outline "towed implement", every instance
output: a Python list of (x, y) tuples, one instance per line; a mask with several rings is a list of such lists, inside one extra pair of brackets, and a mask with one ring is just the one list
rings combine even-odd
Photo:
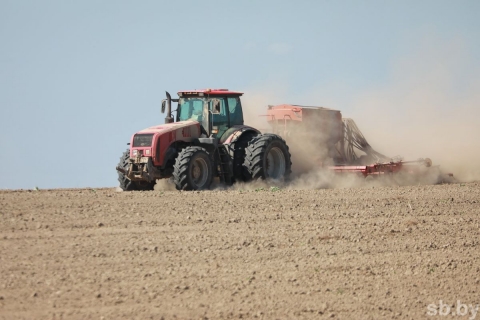
[(434, 183), (453, 180), (453, 174), (441, 175), (438, 166), (432, 166), (432, 161), (428, 158), (411, 161), (404, 161), (398, 158), (390, 158), (374, 150), (367, 141), (352, 119), (342, 118), (341, 111), (320, 107), (314, 107), (284, 104), (275, 106), (268, 106), (266, 117), (274, 133), (282, 135), (291, 147), (292, 157), (297, 173), (306, 172), (319, 167), (325, 168), (340, 174), (356, 174), (365, 177), (376, 177), (395, 174), (412, 177), (429, 177), (429, 182)]

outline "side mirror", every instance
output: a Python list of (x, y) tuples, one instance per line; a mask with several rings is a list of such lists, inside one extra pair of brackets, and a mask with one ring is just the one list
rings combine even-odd
[(212, 107), (212, 113), (215, 114), (220, 114), (221, 110), (220, 100), (216, 99), (215, 98), (212, 102), (213, 106)]
[(161, 111), (161, 113), (165, 113), (166, 101), (167, 100), (162, 100)]

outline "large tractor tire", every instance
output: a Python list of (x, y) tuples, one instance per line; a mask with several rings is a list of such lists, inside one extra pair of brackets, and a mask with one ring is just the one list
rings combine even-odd
[[(118, 180), (120, 184), (120, 188), (125, 191), (134, 191), (149, 190), (153, 190), (156, 182), (148, 182), (132, 181), (123, 173), (118, 171)], [(130, 151), (131, 150), (127, 149), (120, 158), (120, 162), (119, 162), (118, 166), (126, 171), (128, 170), (129, 164), (130, 155)]]
[(201, 190), (209, 188), (213, 178), (213, 167), (212, 162), (207, 151), (203, 148), (195, 146), (189, 146), (182, 150), (177, 157), (175, 162), (173, 176), (175, 185), (178, 190)]
[(288, 178), (291, 173), (291, 157), (288, 146), (280, 136), (273, 134), (264, 134), (255, 137), (251, 140), (246, 150), (245, 160), (244, 165), (249, 173), (249, 177), (254, 180), (259, 179), (265, 179), (284, 180)]
[(244, 166), (246, 151), (246, 147), (247, 149), (249, 143), (257, 134), (252, 132), (248, 132), (241, 135), (240, 138), (233, 143), (233, 174), (236, 182), (245, 182), (251, 179), (247, 169)]

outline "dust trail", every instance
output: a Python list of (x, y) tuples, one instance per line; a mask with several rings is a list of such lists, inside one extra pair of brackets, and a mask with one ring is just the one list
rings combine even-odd
[(267, 87), (260, 86), (256, 88), (247, 88), (242, 91), (246, 93), (242, 97), (242, 107), (244, 115), (244, 124), (255, 128), (263, 132), (266, 132), (270, 130), (270, 126), (267, 121), (266, 113), (267, 105), (284, 103), (286, 98), (282, 93), (285, 91), (279, 83), (278, 88), (272, 88), (272, 86), (265, 86)]
[[(452, 172), (459, 181), (480, 181), (480, 69), (463, 39), (446, 39), (428, 33), (418, 37), (418, 44), (409, 51), (392, 60), (387, 79), (383, 84), (364, 89), (360, 92), (347, 84), (337, 83), (328, 87), (311, 88), (301, 93), (290, 94), (287, 85), (276, 83), (244, 89), (243, 106), (245, 123), (266, 132), (271, 130), (266, 118), (259, 116), (266, 113), (267, 106), (287, 103), (320, 106), (340, 110), (344, 118), (352, 118), (375, 150), (390, 157), (400, 156), (407, 161), (427, 157), (433, 160), (434, 165), (440, 165), (443, 172)], [(375, 185), (422, 184), (435, 184), (439, 172), (433, 169), (418, 179), (409, 175), (397, 176), (391, 181), (384, 179), (369, 181), (354, 175), (335, 176), (333, 172), (321, 170), (319, 164), (329, 165), (322, 142), (325, 137), (318, 136), (316, 140), (298, 136), (285, 138), (291, 150), (293, 163), (293, 175), (289, 183), (271, 182), (257, 182), (235, 185), (230, 189), (251, 190), (278, 186), (289, 189), (305, 189), (358, 187)]]
[[(285, 139), (290, 149), (293, 164), (292, 168), (293, 176), (297, 177), (299, 175), (309, 172), (312, 168), (316, 168), (320, 165), (330, 165), (325, 145), (329, 136), (323, 131), (318, 131), (314, 139), (311, 138), (311, 132), (315, 128), (307, 127), (304, 122), (302, 127), (298, 128), (291, 126), (287, 134), (281, 134), (283, 139)], [(245, 124), (255, 127), (264, 133), (273, 132), (272, 128), (265, 117), (268, 105), (275, 105), (291, 103), (295, 104), (295, 102), (290, 100), (284, 93), (286, 92), (285, 87), (279, 83), (275, 89), (275, 83), (268, 86), (245, 90), (246, 93), (243, 99), (243, 107)]]
[(176, 189), (175, 185), (172, 180), (173, 179), (158, 179), (156, 183), (154, 189), (154, 190), (159, 191), (175, 191)]
[[(387, 79), (383, 84), (364, 89), (360, 92), (346, 83), (335, 83), (326, 87), (313, 87), (301, 93), (289, 94), (284, 85), (276, 89), (270, 84), (268, 94), (260, 98), (262, 90), (256, 96), (263, 105), (256, 104), (254, 109), (246, 108), (246, 120), (254, 123), (257, 115), (269, 104), (295, 103), (327, 107), (340, 110), (344, 118), (352, 118), (356, 123), (374, 149), (390, 157), (399, 156), (405, 160), (414, 160), (428, 157), (445, 172), (452, 172), (459, 181), (469, 181), (480, 180), (480, 68), (465, 42), (457, 38), (446, 39), (432, 33), (425, 33), (417, 37), (409, 51), (398, 55), (392, 60)], [(301, 159), (294, 162), (293, 169), (297, 180), (291, 184), (299, 188), (304, 188), (300, 181), (305, 181), (305, 186), (325, 185), (324, 180), (329, 178), (315, 170), (307, 175), (300, 162), (314, 158), (311, 153), (318, 152), (319, 145), (313, 140), (297, 139), (288, 141), (291, 149), (297, 148), (301, 150), (292, 156)], [(284, 96), (296, 97), (302, 101), (293, 101)], [(416, 180), (407, 183), (418, 183)], [(274, 95), (278, 91), (282, 95)]]
[[(343, 188), (369, 186), (382, 186), (396, 184), (386, 179), (375, 179), (367, 183), (363, 177), (353, 174), (337, 175), (332, 171), (324, 168), (334, 164), (332, 157), (327, 146), (331, 134), (327, 128), (331, 126), (321, 117), (309, 123), (304, 122), (300, 125), (290, 124), (286, 134), (282, 131), (282, 136), (286, 141), (292, 157), (292, 174), (288, 182), (276, 181), (257, 181), (245, 183), (238, 183), (230, 187), (226, 187), (216, 184), (213, 189), (238, 190), (266, 190), (277, 187), (287, 189), (312, 189), (335, 188)], [(267, 107), (273, 100), (278, 104), (284, 104), (287, 100), (279, 101), (278, 97), (273, 98), (272, 94), (266, 94), (263, 89), (261, 93), (250, 94), (250, 99), (243, 103), (245, 123), (260, 129), (264, 133), (273, 131), (266, 117), (260, 116), (267, 113)], [(321, 104), (312, 103), (308, 105), (321, 107)]]
[(445, 45), (440, 45), (437, 39), (426, 39), (413, 54), (395, 61), (389, 82), (382, 86), (372, 89), (357, 96), (351, 114), (372, 144), (381, 152), (391, 155), (399, 154), (408, 159), (415, 159), (421, 157), (429, 157), (446, 171), (453, 172), (460, 181), (471, 181), (480, 179), (480, 124), (480, 71), (469, 57), (467, 48), (461, 41), (454, 39)]

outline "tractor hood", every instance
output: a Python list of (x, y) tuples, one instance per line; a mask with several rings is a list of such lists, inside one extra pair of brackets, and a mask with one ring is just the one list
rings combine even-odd
[(200, 126), (199, 122), (195, 121), (183, 121), (179, 122), (170, 123), (159, 125), (149, 127), (138, 132), (139, 134), (148, 133), (161, 134), (169, 132), (175, 131), (182, 128), (196, 126)]
[(163, 165), (165, 154), (171, 144), (177, 141), (181, 141), (189, 143), (194, 139), (199, 138), (201, 134), (200, 129), (200, 123), (196, 121), (184, 121), (165, 124), (150, 127), (142, 130), (133, 135), (130, 142), (130, 157), (135, 157), (140, 155), (152, 158), (154, 165)]

